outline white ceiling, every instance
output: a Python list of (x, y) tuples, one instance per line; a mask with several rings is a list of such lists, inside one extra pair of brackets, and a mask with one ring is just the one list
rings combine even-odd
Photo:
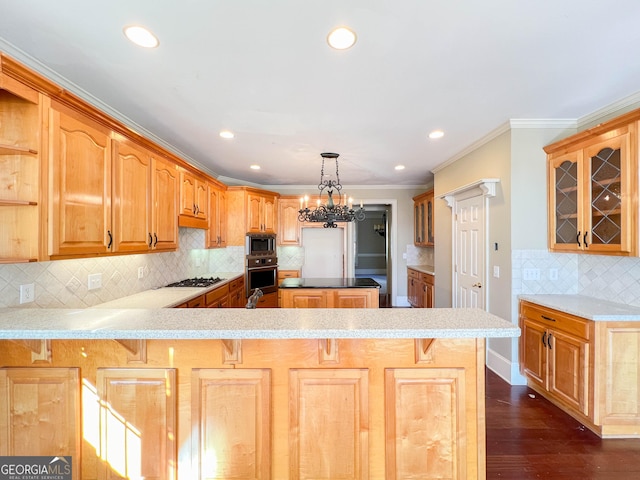
[[(264, 185), (316, 185), (319, 179), (321, 151), (340, 152), (340, 174), (343, 185), (420, 185), (431, 183), (431, 169), (451, 158), (509, 120), (579, 118), (640, 91), (640, 0), (625, 0), (307, 0), (113, 0), (106, 2), (79, 0), (0, 0), (0, 48), (84, 96), (107, 105), (138, 127), (162, 140), (214, 175)], [(151, 29), (161, 40), (158, 49), (146, 50), (131, 44), (122, 33), (123, 26), (137, 22)], [(359, 36), (355, 46), (345, 52), (328, 48), (325, 35), (337, 25), (349, 25)], [(427, 133), (440, 128), (447, 133), (439, 141), (428, 140)], [(217, 133), (224, 128), (236, 132), (234, 140), (223, 140)], [(262, 165), (260, 172), (248, 169), (253, 162)], [(407, 166), (403, 172), (394, 171), (396, 163)]]

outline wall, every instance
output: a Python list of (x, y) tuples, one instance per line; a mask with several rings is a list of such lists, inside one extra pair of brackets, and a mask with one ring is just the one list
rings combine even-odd
[[(204, 230), (179, 228), (179, 249), (175, 252), (64, 260), (58, 260), (50, 262), (22, 263), (0, 265), (0, 307), (53, 308), (81, 308), (88, 307), (184, 279), (199, 276), (214, 276), (218, 272), (244, 272), (244, 252), (242, 247), (230, 247), (226, 249), (212, 250), (204, 250)], [(35, 287), (35, 299), (33, 303), (19, 305), (19, 285), (33, 283)], [(87, 275), (102, 272), (102, 288), (89, 291), (87, 287)], [(144, 275), (143, 279), (138, 279), (138, 267), (143, 267)]]

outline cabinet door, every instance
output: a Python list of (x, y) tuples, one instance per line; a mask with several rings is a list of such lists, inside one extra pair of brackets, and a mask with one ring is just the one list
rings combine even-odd
[(178, 243), (178, 211), (179, 177), (175, 164), (155, 157), (152, 182), (153, 196), (152, 228), (154, 240), (153, 247), (156, 250), (173, 250), (177, 249)]
[(280, 199), (278, 202), (279, 206), (278, 227), (278, 234), (277, 239), (279, 245), (300, 245), (301, 222), (298, 220), (299, 210), (300, 208), (298, 199)]
[(588, 217), (584, 220), (589, 227), (583, 235), (584, 247), (590, 251), (605, 252), (629, 252), (631, 248), (631, 228), (632, 222), (630, 205), (635, 193), (630, 191), (630, 176), (638, 173), (630, 171), (629, 134), (624, 133), (591, 146), (584, 150), (586, 191), (588, 195), (585, 201)]
[(547, 389), (547, 352), (546, 343), (548, 335), (545, 327), (526, 318), (521, 322), (522, 328), (522, 334), (520, 342), (520, 360), (522, 372), (525, 375), (532, 381), (537, 384), (543, 389)]
[(424, 214), (424, 203), (421, 201), (414, 201), (414, 243), (416, 246), (420, 246), (423, 244), (425, 236), (424, 235), (425, 231)]
[(18, 456), (49, 455), (72, 456), (74, 478), (78, 479), (81, 475), (80, 455), (82, 442), (81, 423), (80, 370), (76, 368), (26, 367), (11, 367), (0, 369), (0, 434), (0, 456)]
[[(175, 437), (177, 430), (176, 412), (177, 408), (177, 395), (176, 368), (98, 368), (97, 373), (97, 391), (100, 405), (99, 418), (95, 419), (98, 424), (101, 435), (100, 455), (103, 460), (98, 471), (98, 479), (144, 478), (149, 479), (174, 479), (177, 472), (177, 449)], [(86, 414), (84, 419), (91, 418)]]
[(247, 226), (248, 232), (261, 232), (262, 230), (261, 209), (262, 211), (262, 197), (258, 195), (249, 193), (248, 196), (247, 209), (248, 207), (247, 216)]
[(193, 452), (192, 457), (194, 472), (190, 478), (211, 479), (265, 480), (271, 478), (271, 423), (271, 371), (267, 369), (193, 369), (191, 383), (191, 425)]
[(368, 434), (369, 430), (368, 377), (368, 369), (290, 369), (289, 374), (289, 430), (290, 466), (289, 479), (369, 479), (369, 449)]
[(208, 248), (216, 248), (220, 247), (220, 221), (219, 210), (220, 196), (222, 191), (214, 186), (210, 186), (209, 191), (209, 202), (208, 206), (209, 210)]
[(111, 224), (111, 166), (112, 158), (110, 132), (105, 128), (87, 118), (73, 112), (68, 112), (62, 106), (50, 109), (50, 153), (52, 185), (52, 207), (53, 213), (50, 225), (51, 255), (68, 255), (105, 253), (110, 251), (113, 243), (113, 234)]
[(549, 212), (548, 243), (551, 251), (577, 251), (583, 244), (584, 229), (582, 225), (582, 183), (580, 183), (582, 162), (582, 150), (565, 154), (549, 161), (548, 167), (549, 185)]
[(423, 285), (424, 292), (423, 297), (423, 304), (424, 308), (434, 308), (434, 298), (435, 294), (434, 290), (434, 286), (432, 283), (424, 282)]
[(263, 231), (269, 233), (276, 233), (276, 224), (277, 214), (276, 197), (267, 196), (263, 198), (262, 217)]
[(280, 291), (281, 297), (281, 308), (327, 308), (327, 296), (329, 292), (324, 290), (318, 289), (312, 292), (306, 290), (302, 293), (293, 289), (283, 289)]
[(195, 202), (196, 194), (196, 179), (190, 174), (186, 172), (181, 172), (180, 203), (180, 214), (188, 216), (195, 217), (197, 209)]
[(555, 330), (549, 330), (547, 340), (549, 360), (549, 373), (548, 390), (563, 401), (584, 414), (588, 415), (588, 398), (587, 391), (589, 346), (588, 342)]
[(151, 203), (151, 191), (152, 165), (151, 156), (143, 149), (129, 143), (114, 141), (114, 154), (115, 172), (113, 186), (113, 218), (114, 252), (147, 252), (153, 248), (153, 239), (151, 221), (152, 212)]
[(426, 244), (429, 246), (433, 246), (435, 242), (434, 229), (434, 194), (431, 190), (430, 194), (425, 201), (426, 229)]
[(223, 248), (227, 246), (227, 199), (225, 190), (220, 190), (218, 194), (218, 214), (217, 212), (218, 221), (219, 247)]
[(195, 214), (196, 218), (207, 220), (209, 212), (208, 205), (208, 184), (204, 180), (196, 179), (195, 190), (195, 204), (197, 209)]
[(352, 289), (347, 291), (334, 291), (333, 308), (374, 308), (372, 291), (357, 291), (360, 289)]

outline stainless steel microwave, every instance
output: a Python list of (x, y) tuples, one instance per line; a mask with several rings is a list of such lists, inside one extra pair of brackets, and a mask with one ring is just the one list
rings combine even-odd
[(246, 235), (245, 250), (245, 254), (252, 257), (257, 256), (276, 256), (276, 234), (254, 233), (249, 233)]

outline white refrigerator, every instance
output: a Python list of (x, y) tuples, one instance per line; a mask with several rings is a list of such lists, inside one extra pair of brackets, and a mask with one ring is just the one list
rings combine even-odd
[(302, 278), (342, 278), (344, 275), (343, 271), (344, 267), (344, 228), (316, 228), (302, 227), (302, 245), (304, 249), (304, 263), (302, 267)]

